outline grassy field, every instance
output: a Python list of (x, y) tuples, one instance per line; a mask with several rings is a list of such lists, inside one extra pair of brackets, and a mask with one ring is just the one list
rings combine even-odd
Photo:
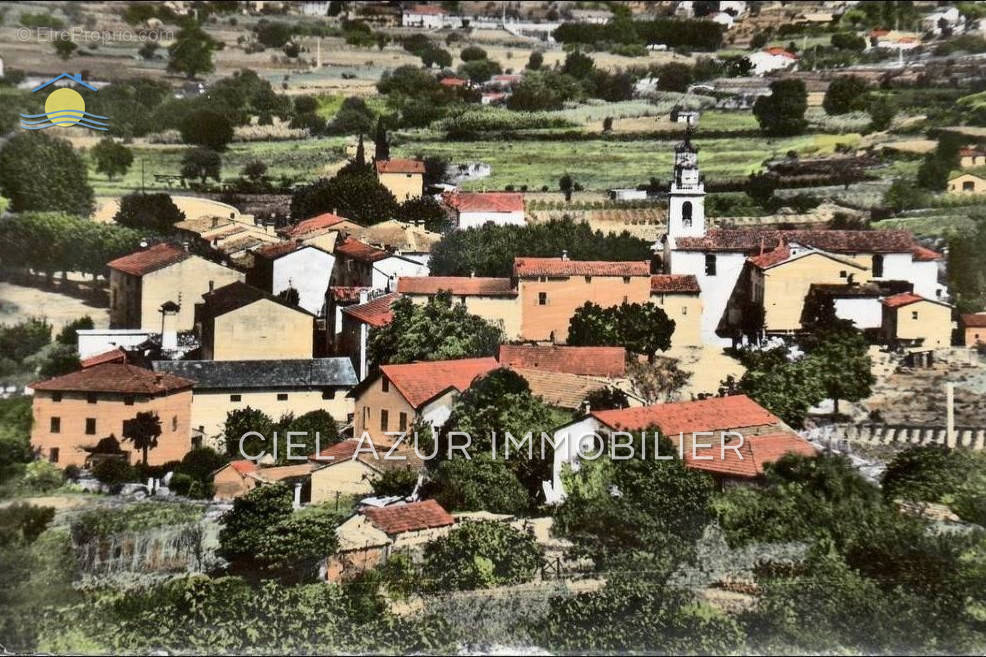
[[(663, 179), (670, 175), (673, 152), (673, 142), (645, 140), (623, 142), (598, 140), (572, 142), (530, 141), (513, 142), (501, 141), (446, 142), (440, 139), (396, 144), (392, 153), (402, 156), (442, 156), (454, 162), (487, 162), (494, 168), (491, 177), (464, 183), (466, 189), (502, 189), (510, 184), (518, 189), (525, 184), (529, 190), (539, 190), (544, 186), (556, 190), (559, 177), (567, 171), (588, 190), (603, 190), (611, 187), (634, 186), (648, 181), (651, 175)], [(744, 176), (760, 168), (763, 161), (794, 150), (805, 156), (830, 154), (837, 143), (853, 143), (859, 135), (809, 135), (782, 139), (741, 138), (698, 140), (700, 166), (711, 179)]]

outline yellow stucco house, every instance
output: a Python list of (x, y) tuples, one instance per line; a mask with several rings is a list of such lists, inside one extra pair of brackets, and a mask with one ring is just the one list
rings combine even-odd
[(964, 169), (973, 167), (986, 166), (986, 151), (979, 148), (971, 147), (965, 147), (960, 149), (959, 153), (960, 161), (960, 167)]
[(195, 305), (195, 322), (201, 341), (202, 359), (207, 360), (245, 360), (308, 359), (312, 357), (314, 348), (315, 316), (302, 308), (291, 305), (277, 297), (241, 282), (235, 282), (203, 295), (203, 303)]
[(245, 279), (242, 273), (192, 254), (183, 248), (163, 243), (116, 259), (106, 264), (110, 271), (110, 322), (112, 328), (139, 329), (162, 332), (162, 305), (169, 302), (180, 306), (169, 329), (189, 332), (194, 326), (194, 305), (201, 301), (204, 294), (216, 288)]
[(986, 344), (986, 312), (963, 314), (961, 317), (961, 324), (963, 329), (964, 341), (964, 345), (968, 347), (975, 347), (979, 345)]
[(675, 329), (671, 339), (673, 347), (692, 347), (701, 345), (701, 326), (702, 308), (701, 291), (696, 277), (692, 275), (663, 274), (651, 276), (650, 301), (663, 309), (669, 318), (675, 322)]
[(753, 302), (764, 307), (764, 330), (768, 333), (787, 333), (802, 330), (801, 321), (805, 299), (814, 284), (844, 284), (848, 282), (865, 283), (871, 278), (869, 269), (855, 260), (816, 249), (792, 244), (780, 246), (764, 254), (748, 258), (751, 272), (750, 281), (750, 295)]
[(967, 194), (982, 194), (986, 193), (986, 178), (970, 173), (962, 173), (949, 179), (947, 185), (947, 190), (950, 193)]
[(883, 299), (883, 320), (882, 329), (884, 340), (889, 343), (930, 348), (945, 348), (951, 346), (952, 330), (952, 307), (944, 302), (928, 299), (917, 294), (904, 292)]
[(453, 302), (464, 304), (468, 312), (478, 316), (503, 329), (507, 340), (517, 340), (521, 335), (521, 310), (517, 292), (510, 278), (467, 277), (430, 277), (400, 277), (397, 283), (397, 293), (410, 298), (414, 303), (423, 304), (441, 292), (447, 292), (451, 294)]
[(424, 463), (413, 448), (402, 445), (390, 452), (390, 448), (377, 448), (368, 441), (349, 439), (328, 447), (310, 458), (315, 467), (311, 475), (311, 504), (333, 501), (345, 496), (367, 496), (373, 493), (373, 481), (387, 471), (406, 470), (416, 474), (423, 469)]
[(391, 159), (389, 160), (378, 160), (374, 163), (378, 181), (393, 194), (399, 203), (423, 196), (425, 167), (422, 161), (410, 159)]

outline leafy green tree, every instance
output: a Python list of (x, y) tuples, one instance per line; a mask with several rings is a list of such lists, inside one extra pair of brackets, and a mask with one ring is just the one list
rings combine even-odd
[(790, 136), (799, 134), (804, 131), (807, 124), (804, 115), (807, 108), (807, 92), (803, 81), (792, 78), (770, 82), (771, 95), (759, 97), (753, 106), (753, 112), (757, 119), (763, 132), (769, 136)]
[(629, 407), (629, 400), (627, 395), (624, 391), (614, 387), (606, 387), (594, 391), (588, 394), (584, 400), (590, 410), (596, 411), (601, 410), (621, 409)]
[(191, 113), (183, 120), (180, 129), (183, 142), (190, 145), (201, 146), (216, 151), (223, 151), (233, 138), (233, 126), (227, 117), (221, 113), (206, 109), (202, 109)]
[(837, 115), (860, 109), (864, 106), (865, 94), (870, 89), (864, 78), (852, 75), (836, 77), (829, 85), (824, 95), (823, 107), (828, 115)]
[(595, 66), (594, 60), (589, 56), (583, 53), (578, 50), (574, 50), (567, 55), (562, 67), (562, 73), (571, 76), (576, 79), (586, 79), (593, 73)]
[(897, 112), (896, 106), (890, 98), (885, 95), (880, 95), (871, 101), (867, 110), (870, 115), (870, 130), (875, 131), (884, 131), (889, 129)]
[(881, 481), (884, 496), (889, 502), (898, 499), (931, 502), (946, 502), (952, 499), (955, 493), (969, 477), (973, 475), (978, 464), (963, 450), (957, 450), (935, 445), (913, 446), (895, 455), (887, 466)]
[(305, 187), (299, 189), (293, 194), (291, 202), (291, 217), (305, 218), (326, 212), (333, 212), (365, 225), (369, 225), (397, 217), (399, 206), (393, 194), (379, 182), (373, 173), (364, 170), (350, 173), (342, 171), (331, 179), (321, 179)]
[[(318, 409), (301, 415), (297, 417), (289, 416), (282, 418), (277, 429), (278, 436), (277, 445), (278, 462), (284, 464), (297, 463), (300, 457), (304, 458), (337, 443), (341, 440), (336, 422), (326, 410)], [(300, 434), (292, 437), (291, 441), (294, 446), (290, 460), (287, 447), (288, 431)]]
[(195, 23), (187, 23), (177, 34), (175, 40), (169, 47), (169, 57), (167, 68), (168, 72), (180, 73), (191, 79), (200, 74), (213, 72), (214, 68), (212, 60), (212, 54), (219, 44)]
[(485, 50), (477, 46), (468, 46), (460, 51), (460, 57), (464, 62), (488, 59), (487, 58), (487, 54)]
[(286, 517), (268, 527), (258, 541), (256, 559), (265, 575), (275, 577), (284, 582), (313, 582), (318, 580), (319, 566), (327, 556), (335, 553), (338, 548), (338, 540), (335, 530), (344, 517), (333, 513), (323, 508), (314, 507)]
[(10, 325), (0, 325), (0, 357), (18, 362), (35, 353), (51, 342), (52, 326), (44, 317), (31, 317), (16, 324)]
[(940, 136), (935, 150), (925, 155), (918, 170), (916, 180), (918, 186), (929, 191), (938, 192), (944, 191), (947, 186), (947, 182), (952, 170), (959, 167), (959, 149), (961, 145), (960, 139), (957, 135), (946, 133)]
[(40, 376), (46, 379), (63, 375), (81, 369), (81, 363), (75, 346), (70, 346), (65, 344), (55, 343), (45, 354), (39, 372)]
[(88, 217), (92, 210), (94, 201), (93, 192), (88, 183), (86, 165), (68, 141), (50, 136), (42, 131), (26, 131), (7, 140), (0, 150), (0, 191), (11, 200), (12, 212), (43, 211), (57, 211)]
[(872, 373), (872, 362), (868, 354), (868, 346), (862, 332), (850, 326), (837, 325), (819, 332), (814, 345), (810, 347), (809, 358), (817, 362), (817, 370), (821, 377), (820, 383), (827, 398), (831, 398), (834, 403), (834, 415), (839, 413), (839, 400), (858, 401), (869, 396), (875, 379)]
[(502, 329), (477, 316), (468, 313), (464, 304), (453, 304), (451, 296), (447, 293), (437, 295), (422, 305), (412, 303), (408, 298), (399, 299), (392, 305), (393, 319), (388, 325), (371, 331), (369, 349), (371, 361), (377, 365), (412, 362), (422, 360), (442, 360), (473, 357), (492, 356), (504, 338)]
[(692, 68), (684, 64), (676, 62), (672, 62), (661, 66), (657, 69), (656, 74), (659, 79), (658, 85), (661, 90), (683, 93), (687, 91), (688, 86), (693, 82), (693, 72)]
[(557, 257), (566, 250), (572, 260), (636, 261), (649, 260), (652, 256), (651, 246), (647, 241), (624, 232), (619, 234), (594, 231), (585, 223), (564, 219), (520, 226), (500, 226), (490, 225), (447, 233), (433, 248), (429, 266), (433, 276), (464, 276), (511, 277), (514, 259), (519, 256), (540, 257)]
[(447, 50), (436, 47), (432, 47), (420, 53), (423, 65), (428, 68), (436, 65), (440, 68), (449, 68), (452, 64), (452, 56)]
[(182, 158), (181, 172), (182, 178), (198, 178), (203, 186), (210, 177), (219, 182), (221, 178), (222, 157), (218, 152), (204, 147), (197, 147), (188, 151)]
[(536, 50), (531, 52), (526, 68), (529, 70), (534, 71), (540, 70), (543, 64), (544, 59), (543, 54), (541, 51)]
[(281, 48), (290, 41), (293, 35), (293, 29), (291, 25), (283, 22), (261, 19), (254, 28), (254, 32), (258, 41), (265, 46), (269, 48)]
[(125, 174), (129, 169), (133, 161), (133, 155), (132, 150), (108, 137), (101, 140), (92, 148), (92, 154), (96, 162), (97, 171), (106, 175), (111, 181), (116, 176)]
[(928, 199), (928, 194), (910, 180), (899, 178), (892, 183), (890, 187), (885, 193), (883, 199), (883, 203), (897, 212), (908, 209), (912, 209), (926, 206)]
[(481, 453), (467, 459), (456, 456), (440, 463), (433, 474), (433, 482), (429, 487), (430, 494), (445, 508), (451, 511), (477, 511), (484, 510), (494, 513), (516, 514), (525, 512), (530, 506), (527, 491), (504, 461), (491, 458), (486, 454)]
[(223, 526), (219, 534), (219, 555), (235, 565), (244, 567), (255, 566), (258, 555), (272, 528), (292, 516), (293, 493), (286, 485), (279, 483), (259, 486), (234, 500), (233, 508), (222, 516)]
[(174, 471), (187, 475), (193, 480), (205, 483), (209, 482), (212, 474), (230, 460), (225, 456), (220, 454), (210, 447), (200, 447), (191, 450), (183, 457), (180, 464)]
[(574, 181), (572, 177), (569, 173), (564, 173), (559, 180), (559, 190), (563, 193), (566, 202), (570, 202), (574, 188)]
[(442, 233), (448, 232), (451, 227), (451, 219), (445, 208), (430, 196), (421, 196), (406, 200), (398, 207), (397, 218), (401, 221), (416, 225), (421, 225), (427, 230)]
[(568, 344), (580, 346), (624, 346), (632, 353), (646, 354), (652, 363), (658, 351), (666, 351), (670, 346), (670, 340), (675, 328), (674, 320), (669, 319), (663, 309), (650, 302), (643, 304), (634, 303), (604, 308), (591, 302), (587, 302), (572, 315), (569, 327)]
[(133, 482), (138, 479), (137, 470), (126, 461), (118, 458), (107, 458), (99, 461), (92, 467), (92, 474), (98, 481), (111, 487), (117, 487), (124, 483)]
[(78, 50), (78, 45), (71, 40), (63, 39), (57, 39), (52, 42), (53, 48), (57, 56), (64, 61), (66, 61), (71, 58), (74, 53)]
[(423, 575), (430, 589), (436, 591), (447, 591), (489, 588), (531, 581), (544, 562), (540, 547), (532, 536), (499, 522), (491, 521), (477, 521), (461, 524), (446, 535), (427, 543), (425, 549)]
[(372, 489), (375, 496), (394, 496), (407, 497), (412, 493), (417, 483), (419, 475), (416, 471), (410, 468), (389, 468), (371, 480)]
[(745, 191), (747, 195), (762, 207), (766, 207), (772, 198), (777, 187), (777, 178), (771, 175), (763, 172), (751, 173), (745, 186)]
[(686, 561), (693, 552), (694, 545), (713, 516), (711, 504), (715, 484), (707, 474), (686, 468), (669, 440), (662, 437), (658, 448), (662, 456), (672, 456), (667, 460), (656, 460), (652, 455), (656, 432), (649, 428), (640, 436), (634, 436), (634, 444), (639, 447), (641, 438), (648, 442), (646, 459), (638, 448), (633, 459), (616, 460), (606, 457), (583, 461), (578, 472), (565, 475), (566, 498), (556, 511), (553, 533), (573, 542), (576, 554), (591, 557), (599, 569), (616, 568), (622, 570), (630, 563), (648, 564), (647, 568), (657, 572), (670, 573), (676, 564)]
[(133, 443), (135, 449), (141, 450), (142, 455), (142, 462), (146, 466), (148, 462), (148, 450), (158, 447), (158, 440), (162, 432), (161, 421), (156, 413), (149, 411), (145, 412), (138, 412), (134, 418), (124, 421), (122, 437)]
[(949, 287), (954, 297), (959, 311), (965, 313), (978, 312), (986, 308), (986, 256), (986, 219), (986, 213), (974, 210), (968, 213), (971, 224), (970, 229), (951, 235), (948, 240), (949, 256), (949, 265), (947, 269)]
[(781, 348), (765, 353), (765, 357), (750, 365), (739, 383), (739, 389), (790, 425), (797, 427), (802, 426), (809, 409), (825, 399), (824, 379), (817, 360), (805, 357), (794, 361), (787, 360), (787, 348)]
[(385, 161), (390, 159), (390, 153), (386, 127), (382, 116), (377, 118), (375, 138), (375, 160), (380, 160)]
[(332, 133), (349, 135), (356, 134), (369, 133), (373, 126), (375, 114), (362, 98), (353, 96), (345, 99), (328, 127)]
[(163, 234), (172, 233), (175, 229), (175, 224), (185, 220), (186, 216), (176, 205), (168, 193), (142, 193), (138, 192), (123, 196), (120, 200), (119, 210), (114, 217), (114, 221), (120, 225), (139, 230), (149, 230)]
[(571, 77), (552, 70), (529, 71), (514, 88), (512, 94), (507, 100), (507, 107), (512, 110), (525, 111), (557, 110), (562, 108), (565, 102), (579, 97), (583, 93), (578, 81)]
[(458, 74), (467, 78), (473, 82), (479, 84), (487, 82), (494, 76), (502, 73), (502, 68), (496, 60), (482, 59), (464, 62), (458, 69)]
[[(260, 410), (249, 407), (228, 411), (224, 425), (223, 434), (225, 438), (226, 454), (235, 459), (259, 457), (263, 452), (273, 452), (273, 432), (275, 428), (275, 421)], [(243, 449), (241, 453), (240, 442), (242, 437), (249, 432), (259, 433), (265, 440), (252, 436), (243, 440)]]

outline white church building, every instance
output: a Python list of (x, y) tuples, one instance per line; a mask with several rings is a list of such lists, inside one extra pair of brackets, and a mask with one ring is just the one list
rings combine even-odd
[[(663, 252), (664, 273), (695, 276), (701, 290), (703, 311), (701, 329), (703, 343), (728, 346), (739, 336), (743, 311), (751, 302), (765, 305), (802, 304), (811, 284), (846, 284), (889, 281), (910, 283), (915, 293), (933, 300), (943, 300), (948, 297), (947, 288), (938, 281), (941, 255), (917, 243), (910, 232), (897, 230), (841, 230), (717, 229), (707, 227), (705, 212), (705, 187), (698, 163), (698, 150), (692, 143), (690, 129), (684, 140), (675, 147), (673, 173), (668, 195), (668, 230), (654, 249)], [(844, 261), (844, 266), (830, 267), (823, 273), (806, 265), (805, 251), (826, 255), (828, 261)], [(765, 325), (766, 334), (772, 333), (771, 326)], [(787, 328), (773, 332), (791, 332)]]

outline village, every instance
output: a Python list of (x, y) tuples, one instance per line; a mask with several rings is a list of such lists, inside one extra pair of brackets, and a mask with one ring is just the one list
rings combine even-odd
[(489, 653), (500, 650), (554, 653), (980, 653), (986, 644), (986, 194), (985, 3), (843, 2), (322, 2), (0, 3), (0, 580), (0, 649), (14, 653)]

